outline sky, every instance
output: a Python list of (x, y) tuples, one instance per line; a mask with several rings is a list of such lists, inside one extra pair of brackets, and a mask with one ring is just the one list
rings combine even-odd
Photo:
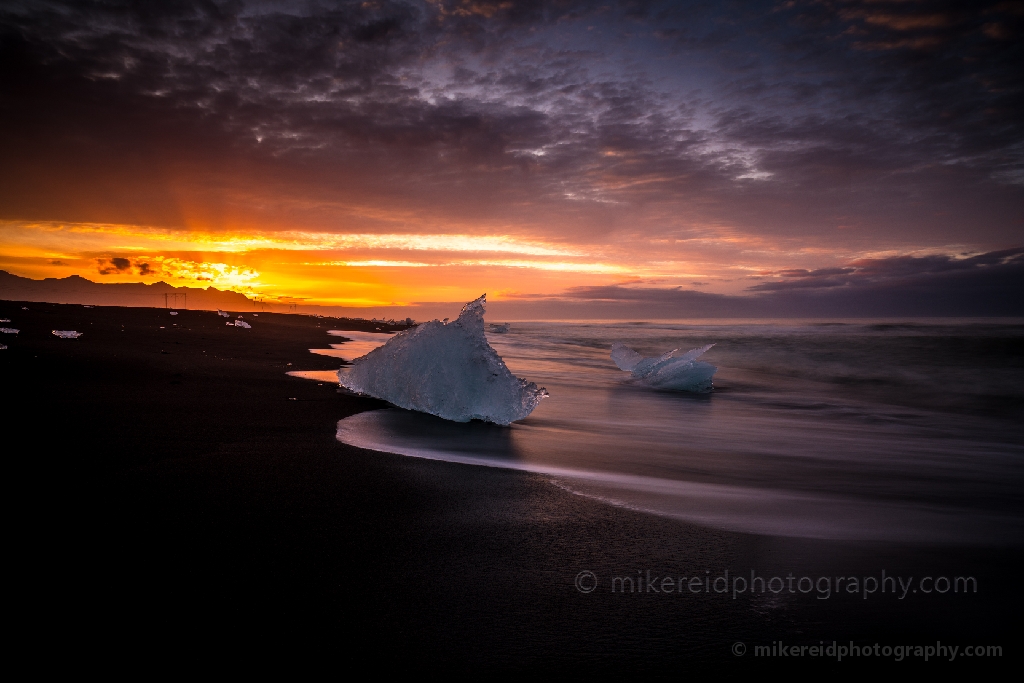
[(431, 302), (466, 302), (486, 292), (490, 301), (554, 316), (587, 309), (609, 317), (676, 317), (710, 311), (879, 314), (898, 299), (900, 314), (943, 312), (942, 301), (960, 301), (958, 313), (1024, 312), (1024, 3), (798, 0), (767, 2), (382, 1), (8, 2), (0, 4), (0, 269), (31, 278), (81, 276), (99, 282), (156, 282), (230, 289), (269, 301), (352, 307), (423, 306)]

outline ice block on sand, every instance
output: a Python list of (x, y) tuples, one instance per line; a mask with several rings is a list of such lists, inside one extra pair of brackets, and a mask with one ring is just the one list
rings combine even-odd
[(338, 371), (341, 385), (353, 391), (385, 400), (399, 407), (429, 413), (452, 421), (465, 422), (476, 419), (504, 425), (527, 417), (548, 393), (534, 383), (514, 376), (486, 339), (484, 332), (485, 294), (464, 307), (457, 320), (450, 322), (432, 321), (398, 333), (385, 344), (354, 360), (351, 367)]

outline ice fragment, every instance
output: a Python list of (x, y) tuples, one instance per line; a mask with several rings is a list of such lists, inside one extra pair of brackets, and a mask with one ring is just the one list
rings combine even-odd
[(466, 422), (477, 419), (504, 425), (527, 417), (548, 393), (534, 383), (514, 376), (487, 341), (484, 332), (485, 294), (464, 307), (458, 319), (449, 323), (435, 320), (398, 333), (385, 344), (354, 360), (350, 369), (339, 371), (340, 384), (349, 390), (383, 399), (403, 408), (420, 411), (458, 422)]
[(659, 357), (646, 358), (634, 350), (620, 343), (616, 343), (612, 345), (611, 358), (621, 370), (631, 372), (632, 376), (642, 383), (655, 388), (705, 393), (713, 389), (713, 376), (717, 370), (715, 366), (696, 359), (711, 348), (713, 344), (693, 349), (679, 356), (675, 355), (678, 349), (666, 353)]

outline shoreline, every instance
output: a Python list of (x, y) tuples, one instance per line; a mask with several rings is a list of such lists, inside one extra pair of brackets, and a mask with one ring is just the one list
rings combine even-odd
[[(933, 640), (1013, 644), (1005, 640), (1021, 603), (1011, 581), (1022, 557), (1019, 548), (904, 547), (897, 544), (801, 541), (718, 531), (596, 502), (555, 487), (542, 475), (408, 458), (345, 446), (334, 438), (338, 419), (387, 404), (286, 375), (286, 370), (335, 370), (340, 360), (311, 353), (340, 322), (300, 315), (242, 313), (253, 329), (226, 327), (216, 312), (102, 307), (0, 301), (0, 315), (21, 331), (0, 355), (11, 396), (8, 433), (28, 429), (33, 438), (14, 466), (23, 508), (34, 514), (31, 524), (19, 526), (16, 543), (31, 558), (22, 578), (71, 626), (85, 632), (98, 615), (115, 620), (128, 642), (154, 632), (171, 642), (182, 636), (173, 625), (187, 619), (200, 634), (228, 630), (273, 637), (306, 632), (319, 643), (357, 624), (360, 634), (333, 645), (355, 654), (385, 653), (395, 664), (439, 663), (458, 668), (670, 669), (751, 665), (728, 650), (733, 642), (848, 640), (913, 644)], [(977, 597), (851, 596), (788, 593), (727, 597), (713, 593), (611, 593), (607, 580), (652, 572), (661, 579), (731, 572), (804, 576), (877, 575), (882, 570), (903, 575), (975, 575), (981, 587)], [(597, 590), (579, 591), (574, 580), (586, 570), (599, 577)], [(51, 329), (83, 330), (79, 340), (56, 339)]]

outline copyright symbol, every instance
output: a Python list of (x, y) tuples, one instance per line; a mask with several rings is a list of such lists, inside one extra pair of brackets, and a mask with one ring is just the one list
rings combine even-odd
[(734, 642), (731, 648), (732, 654), (738, 657), (743, 657), (747, 649), (746, 646), (743, 642)]
[(598, 580), (596, 575), (592, 572), (588, 570), (583, 570), (575, 578), (574, 584), (578, 591), (585, 594), (593, 592), (597, 588)]

